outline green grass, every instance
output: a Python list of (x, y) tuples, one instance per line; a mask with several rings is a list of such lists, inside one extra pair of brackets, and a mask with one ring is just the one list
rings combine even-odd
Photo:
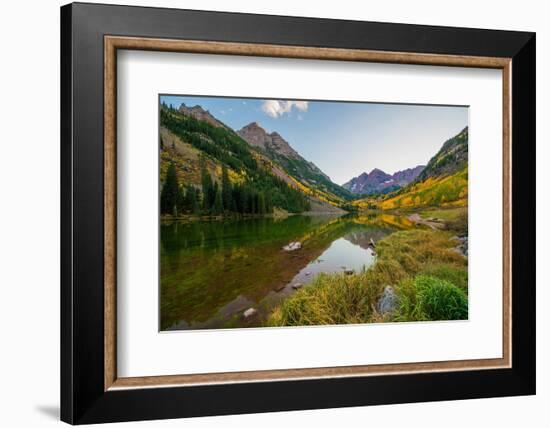
[[(451, 232), (434, 230), (408, 230), (394, 233), (377, 243), (377, 262), (369, 269), (353, 275), (333, 274), (320, 275), (309, 285), (297, 291), (272, 312), (268, 320), (269, 326), (287, 326), (361, 323), (393, 321), (441, 320), (451, 316), (461, 320), (464, 315), (464, 298), (467, 318), (467, 260), (455, 250), (457, 243)], [(392, 285), (399, 299), (399, 306), (395, 313), (382, 315), (377, 312), (377, 304), (386, 285)]]
[(418, 311), (424, 314), (427, 319), (440, 320), (450, 320), (467, 319), (468, 315), (468, 299), (464, 292), (450, 282), (429, 276), (425, 275), (419, 275), (414, 280), (417, 296)]
[(397, 321), (451, 320), (458, 320), (467, 319), (468, 315), (468, 299), (466, 293), (452, 282), (442, 279), (424, 274), (420, 274), (413, 279), (408, 279), (401, 282), (396, 288), (399, 301), (399, 306), (397, 311), (390, 316), (390, 320)]
[(466, 268), (445, 264), (436, 264), (428, 267), (424, 269), (423, 273), (439, 279), (447, 281), (453, 284), (459, 288), (465, 293), (468, 294), (468, 273)]

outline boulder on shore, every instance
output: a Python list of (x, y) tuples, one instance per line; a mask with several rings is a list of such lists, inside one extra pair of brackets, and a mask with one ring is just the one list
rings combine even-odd
[(468, 257), (468, 236), (458, 237), (460, 236), (456, 236), (452, 238), (460, 243), (459, 244), (455, 249), (456, 251), (466, 257)]
[(386, 286), (382, 295), (378, 302), (377, 307), (378, 312), (382, 315), (393, 312), (397, 309), (398, 302), (398, 298), (394, 291), (393, 287), (390, 286)]
[(247, 319), (251, 318), (252, 317), (257, 314), (258, 310), (254, 308), (250, 308), (246, 310), (245, 310), (243, 314), (244, 318)]

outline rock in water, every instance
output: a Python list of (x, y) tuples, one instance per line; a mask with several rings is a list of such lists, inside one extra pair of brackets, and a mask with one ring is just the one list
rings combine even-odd
[(275, 291), (278, 292), (279, 292), (285, 289), (286, 288), (286, 284), (282, 283), (284, 284), (280, 284), (275, 287)]
[(383, 315), (392, 312), (397, 309), (398, 299), (392, 287), (390, 286), (386, 286), (377, 306), (378, 312)]
[(254, 308), (250, 308), (246, 310), (245, 310), (243, 314), (244, 318), (247, 319), (251, 318), (252, 317), (257, 314), (258, 310)]
[(283, 250), (288, 251), (293, 251), (297, 250), (301, 248), (301, 243), (297, 241), (296, 242), (292, 242), (285, 246), (283, 246)]
[(284, 246), (283, 249), (283, 250), (287, 251), (291, 251), (300, 250), (298, 249), (302, 248), (302, 244), (300, 242), (296, 241), (297, 242), (292, 242), (289, 244)]

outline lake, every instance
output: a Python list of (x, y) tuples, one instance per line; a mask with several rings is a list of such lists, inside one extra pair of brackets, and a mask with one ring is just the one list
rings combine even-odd
[[(371, 244), (398, 230), (414, 226), (404, 217), (383, 214), (367, 216), (311, 216), (295, 215), (280, 219), (270, 217), (221, 221), (174, 221), (161, 223), (160, 267), (161, 271), (160, 292), (161, 330), (178, 330), (261, 326), (272, 308), (299, 288), (308, 286), (319, 273), (349, 273), (366, 269), (375, 262), (376, 256)], [(292, 242), (301, 242), (301, 249), (289, 252), (281, 248)], [(249, 307), (258, 310), (254, 316), (245, 319), (243, 314)]]

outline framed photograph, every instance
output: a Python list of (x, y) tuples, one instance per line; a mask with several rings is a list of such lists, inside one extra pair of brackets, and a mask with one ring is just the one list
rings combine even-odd
[(61, 8), (61, 189), (62, 193), (61, 372), (61, 419), (72, 424), (122, 421), (535, 394), (535, 37), (533, 33), (75, 3)]

